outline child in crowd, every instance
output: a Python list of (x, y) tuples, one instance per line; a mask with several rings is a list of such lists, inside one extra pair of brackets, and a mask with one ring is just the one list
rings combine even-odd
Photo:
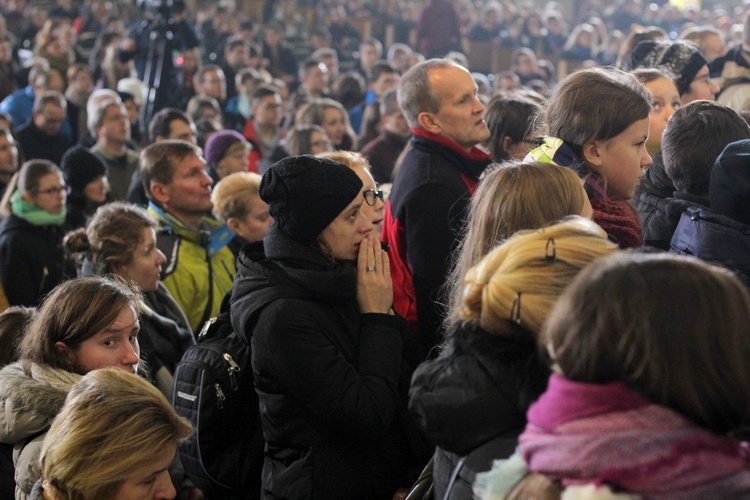
[(520, 230), (539, 229), (560, 220), (569, 215), (579, 215), (591, 219), (592, 210), (589, 200), (576, 175), (567, 168), (534, 162), (506, 162), (487, 174), (480, 183), (470, 205), (466, 233), (459, 243), (449, 277), (446, 281), (445, 292), (449, 312), (445, 322), (446, 331), (452, 329), (458, 322), (462, 299), (463, 279), (470, 268), (476, 265), (495, 247)]
[(492, 157), (493, 161), (500, 162), (511, 159), (522, 160), (535, 145), (532, 133), (532, 121), (542, 108), (531, 100), (513, 96), (499, 95), (492, 98), (486, 108), (484, 116), (491, 135), (482, 145)]
[(674, 82), (663, 72), (657, 69), (643, 68), (632, 72), (651, 94), (652, 102), (652, 110), (649, 115), (649, 123), (650, 127), (649, 138), (646, 144), (649, 155), (654, 156), (660, 151), (663, 133), (670, 118), (681, 105), (680, 95)]
[(573, 73), (560, 82), (545, 108), (542, 117), (548, 136), (540, 147), (530, 152), (527, 158), (554, 163), (571, 168), (583, 179), (594, 210), (594, 221), (606, 231), (610, 239), (622, 248), (641, 246), (641, 226), (635, 210), (628, 201), (634, 194), (640, 177), (652, 161), (645, 146), (649, 135), (649, 114), (651, 110), (651, 100), (646, 90), (635, 77), (619, 70), (594, 68)]
[(634, 199), (642, 219), (644, 244), (669, 251), (672, 238), (682, 214), (690, 208), (706, 208), (710, 207), (709, 192), (710, 175), (716, 159), (729, 143), (750, 138), (750, 128), (741, 116), (731, 109), (711, 101), (692, 101), (679, 109), (671, 118), (664, 132), (662, 142), (662, 155), (664, 169), (675, 189), (671, 196), (663, 198), (649, 189), (641, 189)]
[[(750, 467), (747, 461), (747, 445), (737, 434), (750, 423), (750, 380), (746, 374), (750, 353), (746, 327), (750, 320), (750, 296), (744, 286), (729, 272), (696, 260), (664, 254), (623, 253), (601, 259), (582, 272), (559, 299), (542, 331), (541, 338), (556, 365), (546, 391), (529, 410), (527, 428), (521, 436), (518, 454), (478, 480), (474, 490), (484, 499), (507, 498), (529, 498), (526, 487), (539, 480), (547, 481), (548, 492), (568, 498), (633, 498), (631, 492), (643, 498), (746, 498), (750, 490)], [(524, 477), (527, 467), (534, 475)]]

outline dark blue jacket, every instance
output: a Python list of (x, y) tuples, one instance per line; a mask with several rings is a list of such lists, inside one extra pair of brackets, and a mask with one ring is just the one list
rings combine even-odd
[(746, 286), (750, 287), (750, 226), (738, 222), (728, 217), (702, 209), (691, 208), (682, 216), (672, 239), (670, 253), (693, 256), (710, 263), (718, 265), (733, 271)]

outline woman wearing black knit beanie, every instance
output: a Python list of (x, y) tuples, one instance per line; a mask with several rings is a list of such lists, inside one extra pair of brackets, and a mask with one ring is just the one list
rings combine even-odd
[(375, 201), (355, 172), (335, 161), (305, 155), (287, 158), (273, 165), (264, 175), (259, 192), (275, 221), (260, 244), (245, 245), (240, 255), (231, 308), (233, 328), (251, 344), (254, 380), (259, 399), (266, 447), (262, 481), (264, 498), (391, 498), (398, 488), (409, 486), (425, 460), (415, 443), (421, 441), (407, 418), (405, 403), (416, 350), (403, 320), (392, 312), (392, 288), (388, 256), (372, 234), (373, 226), (365, 206)]
[(106, 165), (103, 160), (82, 146), (74, 146), (63, 155), (61, 162), (61, 169), (68, 188), (66, 229), (73, 230), (85, 226), (87, 222), (93, 215), (98, 207), (106, 203), (109, 190), (109, 186), (106, 175)]

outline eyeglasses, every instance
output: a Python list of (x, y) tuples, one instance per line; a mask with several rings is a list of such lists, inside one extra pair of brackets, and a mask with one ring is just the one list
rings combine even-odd
[(66, 187), (64, 186), (57, 186), (59, 187), (54, 187), (42, 190), (35, 190), (34, 192), (35, 194), (50, 195), (56, 195), (66, 191)]
[(374, 206), (379, 198), (382, 202), (384, 199), (384, 195), (382, 190), (376, 189), (371, 189), (363, 192), (363, 196), (366, 202), (370, 206)]

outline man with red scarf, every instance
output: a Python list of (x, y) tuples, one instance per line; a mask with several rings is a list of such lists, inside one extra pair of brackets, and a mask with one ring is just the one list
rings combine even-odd
[(424, 355), (440, 342), (441, 326), (446, 300), (439, 295), (451, 264), (451, 257), (461, 236), (468, 206), (481, 174), (491, 162), (490, 156), (475, 147), (491, 135), (483, 118), (485, 108), (477, 96), (477, 87), (469, 72), (460, 65), (446, 59), (431, 59), (415, 66), (402, 76), (398, 88), (398, 101), (413, 132), (409, 150), (396, 177), (386, 208), (382, 238), (390, 246), (391, 272), (394, 288), (394, 309), (407, 320), (418, 333)]

